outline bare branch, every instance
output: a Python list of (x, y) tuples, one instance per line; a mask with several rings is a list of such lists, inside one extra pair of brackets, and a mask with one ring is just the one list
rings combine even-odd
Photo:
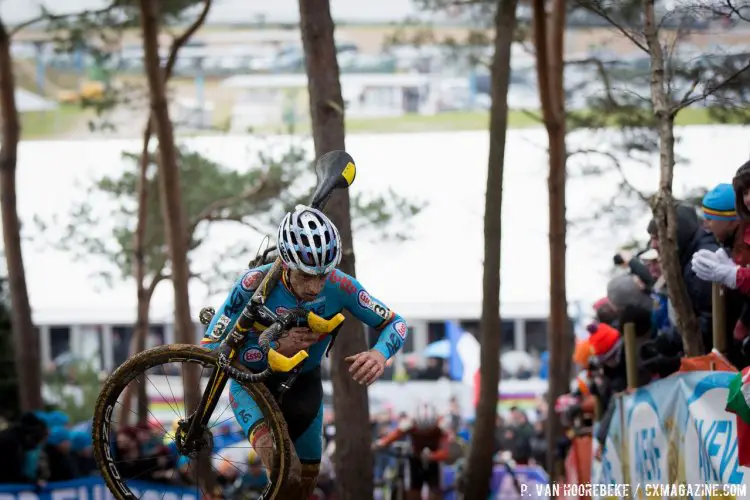
[(178, 37), (173, 40), (165, 67), (165, 80), (168, 80), (171, 76), (177, 57), (179, 51), (200, 28), (204, 23), (206, 19), (212, 3), (212, 0), (205, 0), (203, 9), (200, 14), (190, 26)]
[(146, 290), (148, 301), (152, 297), (156, 287), (159, 283), (170, 278), (167, 274), (164, 273), (164, 267), (166, 263), (166, 258), (164, 261), (158, 272), (154, 275)]
[(526, 109), (520, 109), (521, 113), (526, 116), (541, 124), (545, 123), (544, 122), (542, 117), (536, 113), (533, 112)]
[(750, 70), (750, 60), (748, 63), (725, 79), (720, 83), (708, 89), (700, 95), (689, 98), (682, 101), (673, 107), (672, 115), (676, 115), (678, 111), (695, 103), (705, 99), (716, 93), (720, 89), (736, 79), (746, 71)]
[(683, 96), (680, 100), (676, 107), (678, 110), (684, 107), (689, 105), (690, 101), (692, 97), (694, 92), (701, 80), (700, 76), (696, 76), (691, 84), (689, 89), (685, 92)]
[(740, 19), (746, 22), (750, 23), (750, 18), (745, 17), (740, 11), (734, 4), (732, 0), (724, 0), (724, 3), (729, 10), (730, 11), (730, 15), (735, 15)]
[(609, 152), (595, 149), (579, 149), (569, 153), (568, 158), (578, 154), (589, 155), (595, 154), (606, 157), (612, 164), (615, 170), (619, 175), (621, 179), (621, 185), (631, 192), (638, 196), (640, 200), (648, 203), (651, 197), (647, 195), (630, 183), (625, 174), (624, 168), (621, 163), (619, 158), (615, 155)]
[(617, 101), (612, 93), (612, 85), (609, 73), (606, 69), (602, 60), (598, 58), (588, 58), (584, 59), (567, 61), (566, 64), (575, 65), (581, 65), (594, 64), (601, 80), (604, 85), (607, 99), (608, 102), (613, 105), (617, 105)]
[(644, 52), (649, 53), (647, 45), (639, 40), (623, 26), (612, 18), (607, 12), (594, 2), (582, 0), (576, 0), (576, 3), (581, 7), (590, 11), (604, 19), (624, 36), (630, 40), (633, 44)]
[(44, 21), (58, 21), (77, 16), (96, 16), (108, 13), (117, 8), (121, 7), (121, 0), (114, 0), (107, 6), (100, 9), (91, 9), (64, 14), (52, 14), (45, 11), (38, 16), (23, 22), (13, 27), (9, 32), (9, 36), (12, 37), (24, 29)]

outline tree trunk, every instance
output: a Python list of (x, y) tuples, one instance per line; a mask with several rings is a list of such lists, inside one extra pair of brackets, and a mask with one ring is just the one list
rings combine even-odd
[[(149, 407), (147, 391), (148, 380), (142, 375), (135, 379), (135, 384), (130, 384), (125, 388), (118, 422), (124, 425), (132, 421), (131, 417), (135, 415), (138, 423), (148, 423)], [(138, 285), (137, 296), (137, 315), (130, 347), (131, 356), (145, 350), (149, 331), (150, 295), (148, 289)], [(136, 401), (136, 411), (132, 411), (132, 402), (134, 396)], [(138, 389), (134, 395), (132, 390), (134, 386)]]
[[(150, 97), (150, 113), (159, 143), (159, 183), (163, 222), (165, 227), (171, 267), (171, 278), (174, 290), (175, 316), (175, 335), (178, 343), (192, 344), (196, 342), (196, 328), (191, 318), (188, 288), (189, 276), (187, 223), (181, 193), (181, 185), (177, 149), (175, 144), (173, 127), (169, 115), (166, 91), (166, 76), (160, 65), (158, 40), (159, 22), (159, 0), (140, 0), (141, 20), (144, 48), (144, 64), (147, 75)], [(200, 389), (200, 368), (187, 362), (183, 367), (183, 395), (186, 415), (190, 415), (197, 406), (201, 396)], [(214, 484), (209, 455), (203, 452), (196, 467), (197, 479), (206, 491), (213, 491)]]
[[(130, 348), (131, 356), (146, 349), (146, 345), (150, 323), (149, 319), (150, 303), (155, 287), (163, 277), (156, 275), (149, 286), (145, 286), (146, 272), (146, 266), (144, 250), (145, 244), (145, 235), (148, 224), (148, 175), (151, 162), (149, 147), (154, 128), (152, 116), (150, 111), (143, 134), (142, 154), (140, 158), (138, 183), (137, 187), (138, 203), (137, 225), (134, 234), (133, 243), (134, 265), (133, 273), (137, 284), (137, 316), (134, 328), (133, 341)], [(164, 86), (171, 77), (179, 50), (188, 42), (191, 37), (204, 23), (211, 6), (211, 0), (205, 0), (203, 10), (196, 20), (186, 29), (184, 33), (175, 39), (171, 47), (164, 70)], [(141, 376), (137, 382), (138, 391), (137, 398), (137, 410), (136, 414), (139, 422), (146, 422), (148, 418), (148, 405), (146, 380)], [(130, 386), (128, 386), (124, 398), (121, 413), (125, 418), (129, 418), (131, 401)]]
[[(149, 327), (149, 319), (151, 294), (145, 283), (146, 276), (145, 247), (145, 236), (148, 223), (148, 175), (150, 164), (149, 144), (152, 132), (152, 122), (150, 114), (144, 133), (142, 152), (139, 165), (139, 173), (137, 185), (138, 204), (137, 223), (133, 238), (134, 272), (137, 288), (137, 316), (134, 331), (135, 342), (133, 354), (140, 353), (146, 349)], [(148, 422), (148, 397), (145, 377), (141, 377), (138, 382), (137, 405), (137, 416), (140, 423)]]
[[(169, 114), (164, 74), (161, 70), (158, 49), (158, 14), (159, 2), (154, 0), (141, 0), (141, 20), (144, 39), (144, 59), (150, 93), (150, 107), (159, 143), (159, 184), (162, 209), (171, 265), (171, 276), (175, 297), (175, 312), (176, 340), (181, 343), (196, 343), (196, 329), (191, 317), (188, 291), (189, 271), (187, 256), (188, 244), (186, 217), (181, 194), (180, 173), (173, 129)], [(197, 376), (193, 382), (185, 385), (185, 399), (187, 407), (193, 408), (200, 399)]]
[[(549, 408), (553, 408), (558, 397), (568, 391), (572, 342), (572, 332), (567, 310), (566, 281), (566, 163), (567, 159), (564, 76), (564, 40), (566, 9), (565, 0), (553, 0), (550, 15), (546, 13), (544, 0), (534, 0), (533, 11), (534, 40), (537, 57), (537, 71), (543, 119), (548, 136), (549, 152), (548, 196), (549, 226), (550, 298), (550, 313), (548, 325), (548, 342), (550, 354), (550, 383), (547, 395)], [(563, 432), (559, 419), (547, 418), (547, 466), (552, 475), (556, 470), (555, 457), (556, 445)]]
[(17, 211), (16, 187), (17, 151), (20, 138), (20, 124), (15, 99), (15, 84), (10, 46), (11, 40), (4, 24), (0, 20), (0, 111), (2, 119), (2, 146), (0, 146), (0, 206), (2, 214), (3, 238), (11, 300), (11, 320), (13, 331), (16, 364), (19, 383), (20, 407), (22, 411), (43, 409), (43, 402), (41, 392), (42, 383), (39, 335), (33, 325), (24, 268), (20, 231), (20, 223)]
[[(362, 500), (373, 496), (373, 467), (367, 390), (352, 380), (343, 358), (349, 355), (366, 350), (367, 344), (364, 327), (346, 312), (347, 317), (332, 352), (331, 374), (334, 398), (334, 414), (340, 417), (336, 419), (336, 455), (334, 461), (337, 484), (337, 498), (344, 500)], [(299, 0), (302, 42), (306, 59), (310, 111), (316, 158), (329, 151), (345, 149), (345, 133), (343, 105), (334, 37), (334, 26), (330, 12), (329, 0)], [(344, 249), (340, 270), (355, 276), (355, 260), (353, 252), (349, 194), (347, 190), (338, 190), (332, 195), (326, 210), (338, 228)]]
[(500, 375), (501, 321), (499, 316), (500, 298), (501, 226), (502, 195), (506, 133), (508, 121), (508, 110), (507, 95), (510, 79), (511, 48), (516, 21), (517, 0), (498, 0), (494, 19), (495, 31), (494, 54), (491, 70), (492, 102), (490, 112), (490, 140), (486, 194), (485, 198), (483, 292), (482, 313), (480, 321), (481, 349), (480, 359), (481, 375), (479, 402), (476, 412), (475, 430), (472, 437), (465, 482), (464, 496), (468, 499), (486, 499), (489, 495), (493, 464), (493, 455), (495, 443), (495, 426)]
[(654, 7), (654, 0), (644, 0), (644, 34), (648, 45), (651, 62), (651, 98), (654, 114), (658, 121), (660, 160), (660, 177), (659, 188), (652, 205), (653, 213), (657, 228), (661, 268), (664, 275), (668, 293), (676, 314), (676, 327), (682, 334), (686, 356), (698, 356), (704, 354), (704, 347), (698, 321), (693, 309), (682, 275), (677, 243), (677, 230), (676, 209), (672, 192), (673, 176), (675, 160), (674, 149), (674, 120), (675, 112), (669, 102), (665, 72), (665, 61), (663, 49), (659, 40)]

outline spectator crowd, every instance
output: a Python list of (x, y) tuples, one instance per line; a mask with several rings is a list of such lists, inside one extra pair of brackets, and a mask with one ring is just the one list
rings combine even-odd
[[(636, 253), (621, 251), (613, 258), (618, 270), (607, 286), (606, 296), (593, 304), (595, 320), (587, 326), (588, 338), (576, 343), (573, 361), (580, 371), (571, 388), (571, 393), (559, 398), (555, 409), (567, 425), (591, 426), (594, 411), (590, 396), (596, 396), (603, 413), (595, 435), (602, 445), (614, 411), (613, 394), (627, 389), (627, 382), (623, 327), (629, 323), (634, 326), (636, 341), (638, 387), (681, 370), (685, 348), (678, 326), (674, 305), (669, 297), (662, 266), (667, 264), (660, 257), (664, 246), (658, 235), (656, 219), (652, 219), (644, 230), (649, 239), (647, 247)], [(697, 320), (703, 354), (711, 354), (714, 345), (712, 290), (714, 282), (724, 286), (725, 329), (715, 336), (722, 341), (726, 352), (713, 354), (715, 362), (730, 364), (740, 370), (750, 363), (750, 161), (739, 168), (731, 182), (716, 185), (704, 195), (700, 208), (680, 201), (676, 204), (675, 239), (678, 260), (669, 268), (680, 274), (685, 286), (686, 296)], [(567, 439), (561, 443), (561, 455), (571, 442)]]

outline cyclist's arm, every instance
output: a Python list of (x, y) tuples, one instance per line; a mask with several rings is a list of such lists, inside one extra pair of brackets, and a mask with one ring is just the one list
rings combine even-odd
[(376, 443), (380, 447), (386, 447), (402, 438), (407, 435), (406, 431), (400, 428), (396, 428), (385, 436), (379, 439)]
[(407, 324), (401, 316), (392, 311), (384, 304), (369, 294), (365, 288), (355, 279), (336, 269), (332, 281), (338, 285), (340, 294), (343, 298), (343, 306), (353, 314), (357, 319), (381, 333), (373, 348), (381, 353), (387, 360), (391, 358), (403, 347), (407, 334)]
[(222, 305), (217, 311), (207, 328), (203, 338), (201, 341), (201, 345), (211, 350), (215, 349), (223, 339), (231, 330), (241, 314), (244, 308), (259, 284), (264, 274), (270, 266), (266, 265), (248, 270), (239, 277)]
[(441, 438), (439, 446), (437, 450), (433, 451), (427, 456), (430, 461), (441, 462), (446, 461), (449, 457), (449, 440), (447, 434), (444, 434)]

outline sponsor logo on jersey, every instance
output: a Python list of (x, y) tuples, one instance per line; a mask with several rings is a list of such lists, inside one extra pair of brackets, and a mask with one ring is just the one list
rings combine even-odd
[(408, 331), (407, 324), (403, 321), (399, 321), (394, 324), (394, 328), (401, 338), (404, 339), (406, 338)]
[(255, 290), (258, 286), (263, 275), (263, 273), (259, 271), (248, 271), (243, 278), (241, 282), (241, 286), (244, 290), (249, 291)]
[(275, 310), (276, 315), (280, 316), (285, 314), (289, 312), (289, 309), (283, 306), (277, 306)]
[(218, 319), (208, 336), (213, 339), (218, 340), (223, 336), (227, 327), (231, 321), (229, 317), (225, 315), (221, 315)]
[(361, 290), (358, 295), (358, 303), (362, 308), (367, 309), (372, 311), (382, 319), (385, 320), (389, 320), (392, 315), (391, 311), (375, 300), (364, 290)]
[(333, 271), (329, 277), (330, 283), (337, 284), (338, 288), (350, 295), (356, 291), (356, 287), (352, 282), (350, 278), (342, 274), (337, 271)]
[(251, 348), (246, 351), (243, 356), (243, 360), (247, 363), (251, 363), (258, 362), (262, 360), (264, 356), (261, 350), (256, 348)]

